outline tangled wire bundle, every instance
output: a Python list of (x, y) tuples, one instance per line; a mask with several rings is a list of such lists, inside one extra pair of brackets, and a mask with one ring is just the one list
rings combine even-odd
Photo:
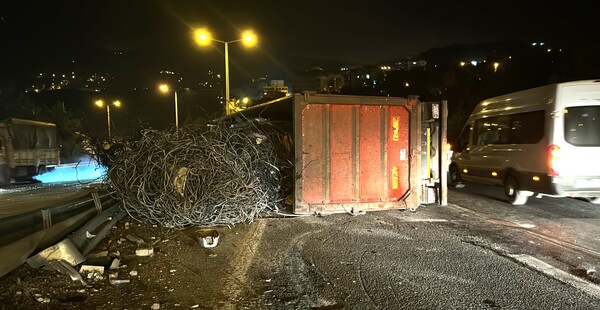
[(135, 219), (170, 228), (182, 229), (191, 226), (233, 225), (237, 223), (251, 223), (254, 218), (267, 215), (278, 210), (291, 190), (291, 158), (292, 150), (290, 137), (267, 121), (247, 121), (230, 125), (222, 123), (200, 128), (182, 128), (168, 131), (144, 130), (140, 140), (130, 145), (125, 152), (111, 163), (107, 175), (107, 182), (115, 196), (122, 201), (124, 209)]

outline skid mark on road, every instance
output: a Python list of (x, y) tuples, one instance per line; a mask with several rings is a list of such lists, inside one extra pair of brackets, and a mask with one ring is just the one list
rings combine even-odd
[(443, 219), (428, 218), (414, 219), (408, 218), (404, 220), (410, 222), (448, 222), (451, 220)]
[[(536, 270), (550, 277), (568, 285), (570, 285), (596, 298), (600, 299), (600, 287), (592, 282), (581, 278), (564, 271), (530, 255), (522, 254), (509, 254), (505, 251), (499, 251), (496, 248), (495, 251), (501, 255), (508, 257), (534, 270)], [(600, 259), (600, 252), (578, 244), (562, 241), (550, 236), (530, 230), (522, 225), (507, 221), (487, 217), (469, 209), (456, 205), (449, 205), (449, 207), (468, 214), (481, 220), (489, 222), (494, 224), (517, 229), (531, 237), (564, 249), (570, 251), (583, 253)]]
[(584, 280), (552, 266), (536, 258), (529, 255), (520, 254), (512, 255), (507, 255), (507, 256), (527, 266), (561, 282), (572, 286), (584, 292), (593, 297), (600, 299), (600, 286)]
[(251, 265), (258, 247), (266, 225), (266, 221), (258, 220), (251, 225), (249, 230), (244, 238), (240, 243), (245, 246), (239, 247), (237, 251), (233, 254), (230, 267), (229, 265), (230, 275), (225, 281), (223, 286), (226, 294), (224, 295), (228, 297), (226, 302), (221, 309), (238, 309), (235, 303), (240, 297), (244, 289), (244, 284), (246, 283), (248, 270)]
[(463, 212), (478, 218), (482, 220), (490, 222), (494, 224), (518, 229), (522, 232), (531, 236), (552, 244), (572, 251), (576, 251), (599, 258), (600, 258), (600, 252), (585, 246), (570, 242), (560, 240), (548, 235), (536, 232), (528, 229), (530, 227), (523, 227), (523, 224), (514, 223), (512, 222), (488, 217), (467, 208), (462, 207), (454, 204), (449, 204), (448, 207)]

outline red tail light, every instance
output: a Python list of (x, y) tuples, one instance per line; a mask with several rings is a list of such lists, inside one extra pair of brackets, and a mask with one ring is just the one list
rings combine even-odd
[(559, 176), (560, 156), (561, 150), (559, 149), (561, 148), (556, 145), (549, 145), (548, 150), (548, 162), (549, 172), (550, 176)]

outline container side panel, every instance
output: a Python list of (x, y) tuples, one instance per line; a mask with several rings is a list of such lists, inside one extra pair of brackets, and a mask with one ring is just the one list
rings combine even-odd
[(385, 196), (383, 184), (385, 176), (382, 172), (381, 167), (381, 146), (382, 142), (381, 131), (381, 106), (361, 106), (360, 109), (360, 162), (360, 200), (366, 202), (382, 201)]
[(330, 155), (331, 161), (330, 165), (331, 169), (330, 174), (330, 202), (334, 203), (349, 202), (353, 200), (353, 157), (353, 144), (354, 140), (353, 133), (352, 113), (353, 105), (330, 105)]
[(323, 172), (325, 159), (322, 155), (324, 146), (323, 144), (324, 128), (323, 124), (324, 118), (324, 110), (328, 107), (320, 105), (308, 105), (302, 111), (302, 181), (302, 195), (303, 200), (309, 203), (324, 203), (324, 191)]
[(409, 171), (410, 158), (409, 139), (410, 130), (409, 123), (409, 112), (404, 107), (398, 106), (388, 106), (388, 113), (389, 117), (388, 122), (388, 152), (387, 156), (388, 166), (388, 200), (393, 201), (397, 200), (405, 195), (409, 188), (409, 182), (410, 178)]

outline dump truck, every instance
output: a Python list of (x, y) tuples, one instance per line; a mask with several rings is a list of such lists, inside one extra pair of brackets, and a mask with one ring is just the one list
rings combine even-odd
[(57, 131), (56, 124), (52, 123), (16, 118), (8, 118), (0, 121), (0, 186), (5, 186), (12, 182), (31, 181), (34, 177), (51, 169), (60, 164), (60, 150), (57, 138)]
[(345, 212), (355, 214), (359, 212), (390, 209), (405, 209), (416, 210), (420, 205), (434, 203), (446, 205), (446, 184), (447, 158), (445, 119), (447, 115), (445, 102), (421, 103), (417, 96), (406, 98), (392, 97), (337, 95), (306, 92), (291, 95), (251, 107), (222, 118), (262, 118), (288, 124), (286, 129), (293, 138), (294, 158), (294, 199), (293, 210), (295, 214), (336, 213)]

